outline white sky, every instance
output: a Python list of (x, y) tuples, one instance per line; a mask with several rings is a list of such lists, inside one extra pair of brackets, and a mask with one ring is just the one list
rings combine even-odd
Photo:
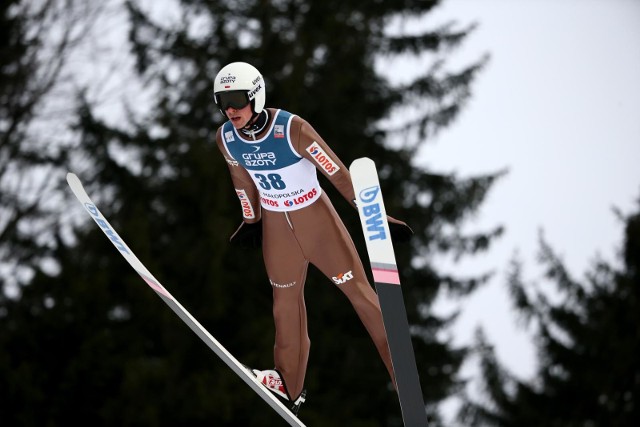
[[(496, 345), (498, 359), (517, 375), (526, 378), (534, 374), (535, 359), (528, 333), (518, 328), (505, 291), (505, 270), (515, 249), (525, 263), (525, 281), (540, 280), (542, 271), (537, 263), (538, 231), (542, 227), (546, 239), (563, 259), (574, 278), (581, 279), (597, 254), (612, 262), (622, 239), (622, 226), (611, 211), (614, 205), (626, 213), (633, 212), (640, 193), (640, 2), (632, 0), (521, 0), (514, 2), (503, 0), (445, 0), (436, 13), (429, 15), (429, 25), (455, 19), (462, 25), (475, 21), (480, 25), (454, 56), (453, 63), (467, 64), (488, 51), (492, 59), (476, 81), (472, 100), (458, 120), (421, 152), (422, 163), (438, 171), (454, 171), (463, 176), (509, 168), (510, 173), (495, 185), (469, 229), (489, 228), (499, 223), (506, 225), (506, 233), (484, 257), (455, 264), (444, 261), (448, 269), (464, 274), (497, 268), (497, 278), (462, 305), (463, 312), (455, 327), (455, 342), (469, 343), (477, 326), (482, 325), (490, 341)], [(451, 307), (445, 301), (440, 309)]]

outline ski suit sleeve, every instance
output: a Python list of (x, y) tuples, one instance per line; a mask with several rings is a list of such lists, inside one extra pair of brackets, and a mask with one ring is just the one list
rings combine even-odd
[(331, 183), (351, 205), (355, 208), (355, 196), (350, 173), (348, 169), (323, 139), (307, 121), (297, 116), (293, 120), (291, 128), (291, 137), (293, 146), (300, 155), (311, 161), (314, 165)]
[(232, 158), (223, 145), (221, 128), (219, 128), (216, 134), (216, 143), (226, 162), (229, 170), (234, 188), (239, 199), (243, 217), (243, 221), (250, 224), (260, 221), (261, 217), (260, 197), (257, 189), (253, 181), (245, 168), (240, 165), (236, 160)]
[[(300, 117), (296, 116), (293, 121), (291, 131), (292, 143), (297, 152), (312, 162), (318, 170), (322, 172), (352, 206), (356, 208), (354, 191), (350, 173), (348, 169), (322, 138), (308, 122)], [(407, 242), (414, 231), (404, 222), (387, 215), (390, 231), (394, 240), (400, 242)]]

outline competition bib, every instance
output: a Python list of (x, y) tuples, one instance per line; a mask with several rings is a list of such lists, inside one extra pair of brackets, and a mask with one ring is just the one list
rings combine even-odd
[(260, 194), (261, 206), (267, 210), (278, 211), (290, 211), (303, 208), (311, 204), (319, 198), (322, 192), (318, 180), (315, 166), (309, 161), (296, 152), (291, 143), (290, 126), (294, 115), (279, 109), (276, 113), (270, 128), (262, 138), (252, 141), (243, 140), (238, 133), (229, 122), (225, 123), (223, 129), (224, 145), (228, 153), (238, 164), (246, 169), (254, 182)]
[(287, 211), (296, 210), (307, 206), (314, 202), (320, 196), (322, 191), (320, 187), (317, 179), (315, 166), (305, 159), (301, 159), (297, 163), (284, 168), (271, 171), (249, 171), (259, 191), (260, 195), (261, 205), (266, 209), (274, 211)]

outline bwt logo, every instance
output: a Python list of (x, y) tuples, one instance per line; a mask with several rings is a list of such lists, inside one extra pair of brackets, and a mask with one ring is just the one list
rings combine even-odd
[(92, 216), (97, 224), (102, 228), (105, 233), (118, 249), (122, 252), (129, 254), (129, 252), (117, 234), (101, 216), (99, 211), (94, 205), (89, 203), (85, 203), (85, 207)]
[(362, 211), (365, 219), (368, 240), (386, 240), (387, 237), (385, 231), (380, 206), (380, 202), (373, 203), (376, 199), (380, 191), (379, 185), (364, 189), (359, 193), (359, 198), (362, 204)]

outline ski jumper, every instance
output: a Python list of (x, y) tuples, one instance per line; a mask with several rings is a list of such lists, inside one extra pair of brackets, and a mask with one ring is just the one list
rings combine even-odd
[(362, 263), (349, 233), (319, 184), (316, 171), (320, 170), (353, 207), (355, 198), (349, 171), (307, 121), (282, 110), (268, 109), (269, 122), (263, 131), (253, 139), (237, 131), (229, 120), (218, 129), (216, 141), (228, 165), (235, 190), (240, 200), (244, 221), (248, 223), (263, 221), (263, 256), (267, 274), (273, 290), (273, 312), (275, 324), (275, 343), (274, 350), (275, 368), (280, 372), (290, 399), (296, 400), (303, 388), (310, 347), (310, 342), (307, 332), (307, 318), (304, 297), (304, 287), (309, 263), (313, 264), (346, 295), (371, 337), (390, 375), (393, 385), (395, 380), (377, 295), (368, 282)]

